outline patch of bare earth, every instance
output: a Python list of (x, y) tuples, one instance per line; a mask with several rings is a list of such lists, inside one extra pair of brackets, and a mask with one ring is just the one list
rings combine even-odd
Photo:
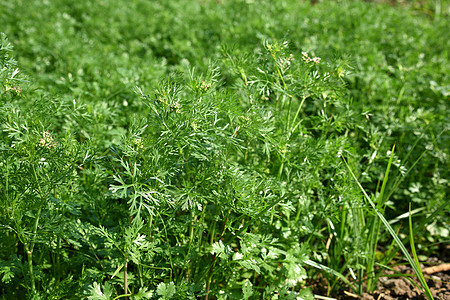
[[(356, 299), (371, 300), (418, 299), (427, 299), (425, 295), (419, 287), (420, 285), (412, 269), (409, 265), (398, 265), (393, 268), (393, 271), (387, 270), (382, 273), (386, 276), (379, 278), (376, 291), (372, 293), (365, 293), (361, 296), (346, 291), (339, 294), (329, 296), (338, 299)], [(450, 251), (450, 244), (441, 248), (440, 259), (435, 257), (429, 258), (425, 264), (420, 266), (421, 268), (434, 299), (439, 300), (450, 300), (450, 264), (447, 256)], [(323, 278), (312, 283), (313, 293), (317, 295), (321, 295), (325, 296), (327, 292), (327, 286), (326, 282)], [(415, 282), (416, 286), (405, 278), (407, 276), (411, 280)], [(405, 277), (397, 277), (403, 273)]]

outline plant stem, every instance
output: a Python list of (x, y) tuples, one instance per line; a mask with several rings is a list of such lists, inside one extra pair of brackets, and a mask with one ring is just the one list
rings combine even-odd
[(57, 245), (56, 262), (56, 281), (59, 282), (60, 276), (61, 264), (60, 266), (61, 256), (61, 238), (59, 235), (57, 238)]
[(217, 254), (215, 253), (213, 257), (211, 266), (208, 273), (208, 276), (206, 290), (206, 294), (204, 299), (207, 300), (208, 300), (210, 289), (210, 285), (212, 278), (212, 273), (215, 263), (215, 259), (216, 261)]
[(39, 207), (37, 215), (35, 220), (33, 232), (33, 236), (31, 240), (31, 243), (24, 243), (24, 246), (26, 251), (28, 262), (28, 269), (30, 274), (31, 286), (32, 293), (35, 294), (36, 292), (35, 280), (34, 276), (33, 263), (33, 252), (35, 244), (35, 240), (41, 212), (43, 203), (45, 200), (45, 198), (43, 198)]
[[(212, 274), (215, 263), (217, 257), (217, 253), (215, 253), (212, 260), (211, 266), (209, 270), (208, 275), (206, 290), (205, 300), (208, 300), (210, 288), (210, 284), (212, 279)], [(219, 237), (219, 241), (222, 238), (226, 228), (227, 221), (232, 211), (230, 208), (226, 217), (222, 228), (221, 233)]]
[[(124, 294), (128, 294), (128, 283), (127, 272), (128, 264), (128, 260), (126, 260), (124, 268)], [(128, 298), (128, 296), (126, 296), (125, 299), (127, 300)]]
[(27, 255), (28, 263), (28, 270), (30, 275), (31, 287), (31, 293), (34, 294), (36, 293), (35, 281), (33, 267), (33, 262), (32, 249), (29, 245), (28, 243), (24, 243), (24, 247)]

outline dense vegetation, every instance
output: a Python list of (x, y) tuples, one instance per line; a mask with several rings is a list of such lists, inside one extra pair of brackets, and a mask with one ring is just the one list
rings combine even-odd
[(354, 1), (320, 1), (315, 4), (291, 0), (155, 1), (136, 0), (128, 1), (7, 0), (1, 4), (0, 21), (0, 210), (0, 298), (5, 299), (209, 299), (313, 299), (310, 280), (321, 279), (332, 296), (343, 290), (358, 294), (373, 290), (385, 269), (399, 263), (408, 263), (414, 268), (425, 294), (429, 294), (417, 263), (432, 254), (449, 238), (448, 218), (449, 156), (450, 37), (447, 7), (439, 1), (400, 6)]

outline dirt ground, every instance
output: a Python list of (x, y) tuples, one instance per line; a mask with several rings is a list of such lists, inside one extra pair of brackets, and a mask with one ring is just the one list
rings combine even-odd
[[(356, 297), (356, 299), (373, 300), (383, 299), (387, 300), (400, 299), (427, 299), (425, 295), (405, 278), (396, 278), (382, 277), (379, 281), (377, 290), (372, 294), (365, 294), (361, 297)], [(441, 300), (450, 300), (450, 277), (449, 273), (450, 269), (450, 264), (445, 264), (436, 260), (436, 267), (443, 267), (447, 271), (436, 272), (429, 274), (424, 274), (427, 279), (427, 283), (434, 298)], [(396, 270), (406, 274), (412, 274), (412, 269), (406, 266), (402, 266)], [(355, 299), (353, 296), (348, 298), (341, 298), (344, 299)], [(423, 269), (427, 271), (427, 268)], [(417, 283), (419, 282), (414, 279)]]
[[(330, 297), (337, 299), (352, 299), (375, 300), (413, 299), (427, 299), (424, 293), (405, 278), (401, 277), (389, 277), (380, 277), (376, 290), (372, 293), (365, 293), (361, 296), (355, 294), (347, 291), (344, 291), (337, 295), (330, 295)], [(439, 258), (435, 257), (430, 257), (421, 267), (433, 297), (437, 300), (450, 300), (450, 263), (449, 259), (450, 253), (450, 245), (445, 245), (440, 248)], [(396, 272), (387, 270), (382, 273), (387, 275), (396, 273), (409, 274), (414, 274), (413, 270), (406, 264), (401, 264), (393, 268)], [(323, 285), (324, 280), (317, 280), (313, 286), (313, 293), (317, 295), (321, 295), (325, 296), (327, 287)], [(413, 276), (410, 278), (420, 286), (419, 281)]]

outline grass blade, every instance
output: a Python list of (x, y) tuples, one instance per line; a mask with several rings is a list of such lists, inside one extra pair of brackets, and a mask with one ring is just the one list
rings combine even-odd
[[(420, 281), (420, 268), (412, 258), (393, 228), (379, 210), (374, 202), (370, 198), (362, 186), (354, 173), (345, 159), (343, 159), (351, 175), (362, 192), (365, 198), (370, 205), (373, 209), (383, 224), (395, 241), (413, 269)], [(391, 161), (394, 153), (394, 146), (391, 153), (391, 157), (390, 161)], [(428, 299), (433, 299), (433, 296), (427, 294)], [(422, 286), (426, 285), (426, 282), (422, 282), (423, 276), (421, 282)], [(384, 180), (387, 181), (387, 179), (385, 176)], [(388, 174), (388, 172), (385, 173)]]
[(414, 238), (412, 223), (411, 210), (411, 203), (409, 206), (409, 221), (410, 237), (410, 241), (411, 249), (418, 271), (416, 273), (421, 284), (425, 291), (426, 296), (430, 299), (434, 299), (424, 277), (422, 272), (420, 266), (417, 254), (415, 249)]
[(353, 291), (355, 291), (355, 289), (354, 287), (347, 278), (340, 273), (328, 267), (314, 261), (308, 259), (303, 262), (308, 265), (318, 269), (334, 275), (341, 279), (341, 280), (349, 286), (350, 286)]

